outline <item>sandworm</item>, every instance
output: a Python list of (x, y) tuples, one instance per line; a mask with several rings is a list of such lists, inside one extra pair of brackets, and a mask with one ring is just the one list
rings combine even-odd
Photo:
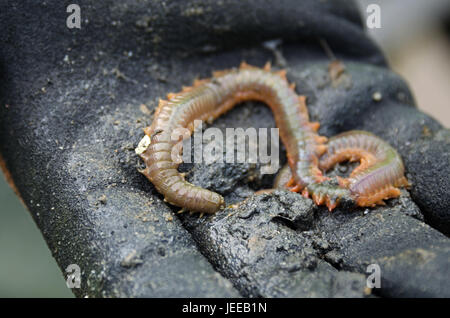
[[(289, 180), (286, 185), (291, 191), (300, 192), (305, 196), (310, 196), (319, 204), (325, 203), (331, 211), (343, 196), (354, 198), (353, 191), (361, 196), (356, 201), (360, 206), (372, 201), (363, 196), (369, 193), (372, 186), (380, 188), (384, 185), (380, 182), (365, 181), (363, 176), (357, 185), (343, 181), (330, 185), (330, 180), (324, 176), (321, 166), (325, 169), (346, 157), (340, 149), (338, 139), (335, 140), (335, 158), (329, 152), (329, 161), (324, 160), (320, 166), (319, 158), (324, 156), (327, 151), (327, 138), (318, 135), (319, 123), (310, 122), (306, 105), (306, 97), (297, 95), (294, 84), (289, 84), (286, 78), (286, 71), (271, 71), (269, 62), (263, 69), (248, 65), (244, 61), (239, 68), (213, 73), (213, 79), (197, 80), (192, 87), (184, 87), (181, 92), (168, 94), (168, 100), (160, 100), (150, 127), (145, 128), (145, 136), (136, 151), (146, 164), (146, 168), (141, 171), (164, 197), (166, 201), (185, 210), (206, 213), (214, 213), (224, 206), (224, 198), (219, 194), (188, 183), (177, 169), (179, 163), (174, 160), (172, 154), (180, 139), (189, 137), (195, 128), (193, 123), (198, 120), (211, 122), (240, 102), (251, 100), (264, 102), (271, 108), (282, 141), (286, 148), (290, 171)], [(172, 132), (179, 128), (187, 128), (188, 134), (179, 138), (172, 138)], [(390, 183), (392, 178), (385, 177), (382, 181)], [(376, 204), (383, 199), (378, 195)], [(392, 197), (394, 193), (388, 191), (387, 195)], [(368, 191), (359, 193), (360, 188)], [(377, 179), (378, 171), (372, 179)], [(361, 173), (366, 171), (361, 168)], [(386, 162), (380, 169), (386, 166)]]
[[(404, 175), (404, 165), (397, 151), (384, 141), (371, 133), (365, 131), (356, 130), (346, 132), (330, 138), (326, 145), (328, 150), (319, 158), (319, 167), (324, 173), (338, 163), (345, 161), (359, 161), (360, 165), (353, 170), (348, 178), (342, 178), (337, 175), (336, 180), (329, 179), (323, 182), (309, 184), (302, 191), (303, 195), (307, 197), (311, 196), (317, 205), (326, 204), (330, 211), (336, 207), (341, 199), (345, 198), (347, 201), (351, 201), (358, 206), (365, 207), (372, 207), (376, 205), (384, 205), (384, 199), (394, 198), (400, 195), (399, 187), (408, 187), (409, 183)], [(286, 166), (281, 169), (274, 183), (274, 188), (290, 187), (293, 181), (290, 169)]]
[(358, 206), (375, 206), (376, 204), (383, 205), (385, 199), (397, 197), (401, 194), (398, 187), (407, 187), (410, 185), (404, 175), (404, 165), (400, 156), (394, 148), (384, 141), (376, 136), (368, 132), (355, 130), (343, 133), (329, 139), (327, 152), (320, 159), (320, 169), (327, 170), (339, 162), (346, 161), (360, 161), (360, 165), (354, 169), (348, 178), (337, 178), (341, 187), (349, 190), (352, 197)]

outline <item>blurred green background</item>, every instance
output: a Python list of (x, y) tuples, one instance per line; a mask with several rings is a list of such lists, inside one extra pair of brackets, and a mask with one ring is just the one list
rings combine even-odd
[(29, 213), (6, 182), (4, 176), (0, 171), (0, 286), (0, 297), (74, 297), (71, 291), (67, 288), (64, 278), (42, 236)]

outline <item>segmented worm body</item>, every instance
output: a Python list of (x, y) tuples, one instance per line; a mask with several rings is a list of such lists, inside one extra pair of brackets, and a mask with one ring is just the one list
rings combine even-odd
[(384, 141), (369, 132), (361, 131), (349, 131), (331, 138), (328, 143), (328, 150), (320, 159), (320, 169), (327, 170), (339, 162), (346, 161), (360, 161), (360, 165), (354, 169), (348, 178), (337, 178), (341, 187), (349, 190), (351, 195), (359, 206), (373, 206), (377, 204), (384, 204), (384, 199), (396, 197), (400, 195), (399, 187), (403, 186), (408, 187), (408, 182), (404, 175), (404, 165), (397, 151)]
[[(267, 104), (272, 110), (281, 139), (286, 148), (290, 174), (286, 186), (292, 191), (297, 192), (301, 191), (304, 196), (311, 196), (317, 204), (326, 203), (331, 211), (343, 196), (352, 199), (362, 206), (381, 202), (383, 198), (399, 195), (390, 188), (404, 184), (397, 176), (403, 175), (403, 166), (397, 153), (384, 142), (375, 137), (378, 141), (377, 145), (371, 144), (367, 141), (372, 135), (356, 132), (346, 137), (337, 137), (327, 146), (333, 151), (327, 153), (326, 138), (316, 134), (320, 124), (309, 121), (305, 96), (297, 96), (294, 85), (288, 84), (285, 71), (272, 72), (269, 63), (262, 69), (242, 63), (239, 69), (215, 72), (212, 79), (195, 81), (193, 86), (185, 88), (178, 94), (168, 94), (168, 101), (161, 100), (157, 109), (151, 126), (145, 129), (145, 147), (137, 152), (146, 164), (146, 168), (141, 171), (155, 186), (158, 191), (164, 195), (166, 201), (187, 210), (212, 214), (224, 206), (224, 198), (216, 193), (191, 184), (185, 180), (183, 175), (177, 171), (178, 163), (173, 158), (174, 149), (182, 138), (186, 138), (195, 130), (194, 121), (201, 120), (210, 122), (241, 102), (249, 100), (261, 101)], [(341, 179), (339, 184), (325, 177), (320, 167), (325, 170), (342, 160), (358, 158), (362, 163), (349, 180)], [(189, 133), (183, 137), (172, 139), (172, 132), (180, 128), (186, 128)], [(354, 153), (353, 157), (349, 155), (350, 147)], [(321, 155), (323, 159), (319, 162)]]

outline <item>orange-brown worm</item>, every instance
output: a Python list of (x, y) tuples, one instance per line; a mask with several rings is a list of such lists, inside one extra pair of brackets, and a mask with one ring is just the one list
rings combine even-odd
[[(262, 69), (242, 63), (239, 69), (233, 69), (214, 73), (213, 78), (194, 82), (194, 86), (184, 88), (180, 93), (168, 94), (168, 100), (161, 100), (157, 109), (151, 126), (145, 129), (145, 137), (136, 151), (145, 162), (146, 168), (141, 171), (165, 197), (165, 201), (189, 211), (195, 211), (203, 213), (214, 213), (225, 205), (222, 195), (190, 184), (177, 169), (179, 163), (173, 160), (172, 152), (181, 139), (172, 140), (171, 136), (173, 131), (179, 128), (187, 128), (189, 136), (195, 128), (194, 121), (199, 120), (210, 122), (241, 102), (251, 100), (264, 102), (271, 108), (282, 141), (286, 148), (290, 171), (289, 180), (286, 185), (292, 191), (297, 192), (302, 191), (303, 196), (312, 196), (316, 203), (321, 204), (326, 203), (330, 210), (337, 205), (341, 197), (346, 196), (363, 206), (381, 202), (384, 198), (398, 196), (398, 193), (390, 188), (405, 184), (401, 159), (395, 151), (385, 143), (378, 139), (381, 153), (373, 153), (365, 147), (364, 138), (369, 135), (353, 133), (361, 137), (362, 142), (353, 144), (356, 158), (347, 156), (348, 149), (342, 150), (341, 144), (345, 143), (343, 137), (335, 139), (328, 145), (335, 151), (327, 153), (327, 138), (317, 134), (319, 123), (310, 122), (306, 105), (306, 97), (297, 95), (294, 85), (288, 83), (285, 71), (273, 72), (268, 64)], [(341, 179), (339, 184), (330, 184), (328, 178), (324, 177), (320, 167), (325, 170), (341, 160), (357, 158), (361, 160), (361, 165), (349, 180)], [(390, 161), (383, 157), (383, 151), (392, 151), (394, 157)], [(395, 167), (395, 178), (388, 172)], [(360, 181), (352, 183), (356, 177)], [(319, 159), (323, 158), (319, 166)]]
[(320, 169), (327, 170), (339, 162), (346, 161), (360, 161), (360, 165), (354, 169), (347, 179), (338, 178), (339, 183), (342, 187), (350, 190), (351, 195), (359, 206), (374, 206), (377, 204), (384, 205), (383, 199), (398, 197), (400, 194), (398, 187), (405, 186), (409, 186), (408, 182), (404, 175), (404, 165), (397, 151), (384, 141), (369, 132), (361, 131), (349, 131), (331, 138), (328, 143), (328, 150), (320, 159)]

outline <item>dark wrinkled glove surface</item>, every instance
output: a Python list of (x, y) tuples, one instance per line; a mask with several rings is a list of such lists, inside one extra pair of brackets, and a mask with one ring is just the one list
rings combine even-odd
[[(364, 297), (367, 264), (379, 264), (381, 269), (381, 289), (373, 291), (378, 296), (396, 297), (401, 296), (449, 297), (450, 247), (447, 236), (450, 232), (450, 134), (437, 121), (418, 111), (405, 82), (389, 70), (381, 53), (365, 35), (357, 8), (349, 2), (291, 1), (133, 1), (79, 1), (83, 23), (80, 30), (66, 28), (67, 9), (61, 2), (11, 1), (0, 5), (0, 150), (5, 165), (62, 270), (70, 264), (78, 264), (82, 270), (82, 289), (74, 289), (76, 296), (217, 297), (259, 296), (274, 297)], [(329, 136), (352, 129), (369, 130), (391, 143), (403, 157), (412, 188), (382, 207), (368, 210), (338, 208), (332, 214), (299, 195), (282, 191), (250, 198), (237, 209), (228, 208), (209, 218), (175, 214), (176, 208), (167, 205), (154, 188), (136, 169), (142, 164), (134, 152), (159, 98), (192, 83), (195, 78), (209, 77), (212, 71), (238, 66), (244, 60), (258, 67), (271, 60), (276, 67), (286, 67), (289, 81), (297, 83), (297, 93), (307, 95), (311, 120), (321, 122), (320, 134)], [(183, 165), (192, 183), (223, 193), (228, 204), (244, 200), (257, 189), (270, 186), (273, 176), (261, 176), (258, 167), (235, 164)], [(244, 103), (213, 123), (224, 131), (226, 127), (275, 127), (271, 112), (260, 103)], [(338, 81), (331, 81), (328, 70), (329, 60), (318, 40), (323, 39), (345, 66), (345, 72)], [(281, 44), (275, 53), (262, 45), (267, 40), (278, 40)]]

